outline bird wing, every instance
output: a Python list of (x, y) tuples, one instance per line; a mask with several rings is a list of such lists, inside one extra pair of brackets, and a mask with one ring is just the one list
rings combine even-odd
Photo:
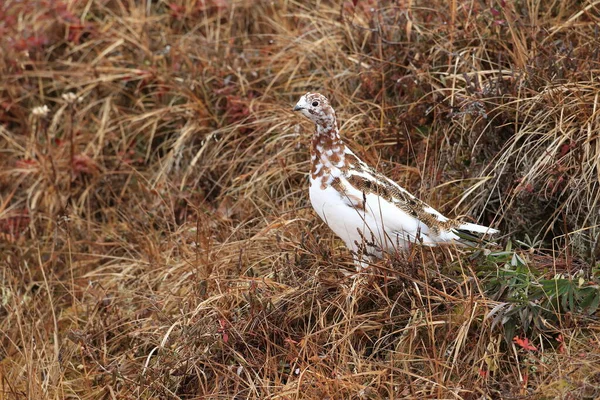
[[(357, 157), (354, 153), (347, 149), (345, 152), (347, 156), (353, 159), (352, 166), (344, 175), (347, 189), (345, 193), (351, 198), (360, 199), (367, 211), (372, 213), (375, 218), (384, 222), (386, 231), (401, 235), (413, 241), (417, 239), (424, 244), (431, 244), (455, 241), (470, 245), (478, 238), (485, 234), (493, 234), (499, 232), (494, 229), (470, 223), (464, 223), (448, 218), (389, 178), (373, 169)], [(359, 206), (359, 201), (355, 201), (351, 203)]]
[(430, 236), (430, 226), (419, 219), (418, 214), (398, 196), (396, 192), (400, 191), (410, 199), (419, 201), (400, 187), (396, 188), (386, 185), (386, 181), (364, 171), (352, 171), (336, 180), (334, 184), (348, 206), (356, 209), (360, 214), (365, 216), (365, 220), (375, 235), (385, 234), (389, 236), (387, 240), (396, 241), (395, 236), (400, 236), (403, 240), (418, 241), (424, 244), (436, 244)]

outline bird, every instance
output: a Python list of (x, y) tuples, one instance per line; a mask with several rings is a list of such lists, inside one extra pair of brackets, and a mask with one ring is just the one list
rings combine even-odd
[(359, 271), (369, 266), (374, 259), (382, 258), (384, 253), (391, 253), (408, 250), (414, 244), (427, 246), (451, 245), (476, 247), (486, 235), (499, 234), (498, 230), (481, 225), (448, 218), (392, 180), (365, 163), (345, 144), (340, 135), (335, 112), (326, 97), (319, 93), (309, 92), (302, 96), (293, 109), (314, 122), (315, 128), (310, 147), (310, 182), (309, 195), (312, 206), (318, 215), (343, 242), (353, 255), (356, 267)]

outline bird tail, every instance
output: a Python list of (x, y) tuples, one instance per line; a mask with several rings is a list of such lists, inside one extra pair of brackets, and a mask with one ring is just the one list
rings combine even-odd
[(475, 247), (482, 244), (488, 244), (493, 243), (489, 241), (484, 239), (485, 236), (493, 235), (499, 233), (499, 230), (480, 225), (475, 224), (471, 223), (463, 223), (451, 231), (459, 237), (461, 242), (469, 246)]

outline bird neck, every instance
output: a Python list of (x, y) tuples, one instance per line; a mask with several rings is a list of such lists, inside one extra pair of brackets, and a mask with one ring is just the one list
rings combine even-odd
[(312, 139), (311, 152), (311, 162), (312, 160), (311, 177), (316, 180), (318, 177), (330, 172), (333, 168), (343, 169), (345, 165), (345, 151), (346, 147), (339, 134), (335, 116), (325, 123), (317, 123), (315, 133)]

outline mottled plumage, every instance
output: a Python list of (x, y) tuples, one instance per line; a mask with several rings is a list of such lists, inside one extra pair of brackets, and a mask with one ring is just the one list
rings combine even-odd
[(449, 219), (413, 195), (393, 181), (371, 168), (357, 157), (345, 144), (340, 137), (334, 110), (325, 97), (317, 93), (306, 93), (298, 102), (294, 108), (315, 123), (316, 127), (311, 146), (310, 199), (316, 212), (353, 252), (358, 266), (365, 266), (368, 256), (381, 257), (382, 253), (405, 249), (412, 243), (433, 246), (444, 244), (475, 245), (478, 237), (484, 234), (495, 234), (497, 230), (483, 226)]

